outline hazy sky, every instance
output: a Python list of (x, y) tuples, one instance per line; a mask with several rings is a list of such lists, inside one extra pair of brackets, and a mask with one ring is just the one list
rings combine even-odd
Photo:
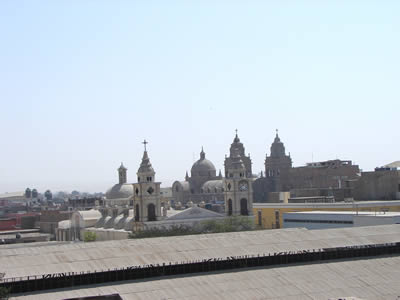
[(166, 187), (176, 180), (182, 180), (203, 146), (208, 157), (220, 170), (234, 136), (235, 127), (252, 158), (254, 172), (260, 172), (277, 127), (296, 167), (311, 161), (339, 158), (352, 160), (366, 170), (400, 159), (399, 107), (400, 103), (400, 1), (126, 1), (35, 1), (1, 0), (0, 5), (0, 192), (23, 191), (26, 187), (56, 190), (104, 191), (117, 181), (117, 169), (122, 160), (128, 169), (128, 181), (133, 182), (143, 153), (142, 139), (149, 139), (149, 155), (159, 181)]

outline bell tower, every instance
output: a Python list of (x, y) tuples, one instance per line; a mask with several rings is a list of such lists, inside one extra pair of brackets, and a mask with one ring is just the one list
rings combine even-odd
[(243, 143), (242, 144), (238, 135), (238, 131), (237, 129), (235, 130), (236, 134), (230, 148), (230, 153), (228, 157), (225, 157), (225, 163), (224, 161), (225, 171), (225, 176), (228, 177), (227, 175), (228, 173), (228, 169), (232, 167), (233, 155), (237, 150), (242, 160), (246, 170), (246, 177), (251, 178), (252, 176), (252, 162), (249, 153), (246, 157), (245, 150)]
[(121, 185), (126, 183), (127, 181), (127, 168), (123, 165), (122, 161), (121, 164), (119, 168), (118, 167), (119, 180), (119, 184)]
[(227, 176), (224, 180), (225, 211), (228, 216), (239, 215), (247, 216), (252, 215), (253, 199), (252, 183), (252, 179), (247, 176), (246, 168), (241, 158), (240, 154), (239, 149), (235, 149), (232, 154), (231, 159), (231, 163), (228, 169), (226, 170)]
[(265, 175), (273, 184), (275, 192), (284, 191), (288, 190), (289, 178), (289, 172), (292, 167), (292, 160), (289, 153), (287, 156), (285, 152), (285, 147), (283, 143), (282, 143), (278, 134), (278, 128), (276, 131), (276, 136), (271, 146), (270, 151), (271, 149), (270, 156), (267, 154), (265, 162)]
[(160, 182), (155, 182), (155, 172), (150, 162), (147, 151), (147, 146), (148, 142), (144, 139), (144, 152), (140, 166), (137, 173), (137, 183), (134, 184), (134, 205), (135, 221), (140, 222), (144, 222), (155, 221), (159, 220), (162, 216), (161, 211)]

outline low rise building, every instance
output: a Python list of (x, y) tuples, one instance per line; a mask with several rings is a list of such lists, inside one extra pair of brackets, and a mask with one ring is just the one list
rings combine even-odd
[(272, 229), (281, 228), (283, 225), (283, 214), (291, 212), (314, 211), (341, 211), (366, 212), (373, 213), (381, 211), (400, 212), (400, 201), (396, 200), (390, 201), (357, 201), (347, 202), (325, 203), (286, 203), (282, 204), (278, 203), (253, 203), (253, 211), (255, 219), (255, 224), (264, 229)]
[(379, 168), (372, 172), (362, 172), (359, 180), (354, 183), (354, 199), (359, 200), (388, 200), (395, 199), (400, 200), (400, 171), (396, 169), (392, 168)]
[(283, 213), (283, 228), (296, 228), (317, 229), (324, 229), (350, 227), (370, 226), (394, 224), (400, 224), (400, 212), (388, 212), (384, 211), (368, 212), (363, 211), (359, 212), (349, 211), (321, 211)]

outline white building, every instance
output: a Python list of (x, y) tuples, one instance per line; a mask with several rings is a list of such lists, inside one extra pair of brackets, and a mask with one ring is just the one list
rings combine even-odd
[(382, 211), (376, 212), (365, 212), (343, 211), (305, 211), (303, 212), (292, 212), (283, 214), (283, 228), (296, 228), (319, 229), (341, 228), (348, 227), (370, 226), (381, 225), (400, 224), (400, 212), (386, 212)]

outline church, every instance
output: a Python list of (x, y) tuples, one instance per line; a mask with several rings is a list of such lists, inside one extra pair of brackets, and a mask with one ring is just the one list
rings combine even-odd
[(189, 203), (202, 204), (222, 204), (225, 214), (232, 215), (232, 214), (245, 215), (252, 214), (252, 207), (253, 199), (252, 184), (255, 177), (252, 173), (252, 164), (250, 155), (246, 156), (244, 146), (241, 142), (236, 129), (236, 134), (230, 148), (230, 155), (225, 157), (224, 167), (225, 167), (223, 178), (221, 170), (217, 176), (215, 166), (210, 160), (206, 159), (206, 154), (202, 147), (199, 160), (194, 163), (191, 169), (191, 176), (186, 172), (185, 181), (175, 181), (172, 186), (172, 193), (175, 203), (179, 203), (184, 206)]
[[(224, 177), (220, 170), (218, 176), (214, 164), (206, 158), (206, 154), (203, 148), (200, 153), (200, 158), (193, 165), (191, 169), (191, 176), (186, 172), (185, 181), (175, 181), (172, 186), (172, 199), (181, 206), (188, 207), (195, 205), (203, 207), (207, 204), (220, 204), (221, 210), (217, 212), (227, 215), (252, 215), (253, 192), (252, 185), (255, 178), (252, 173), (252, 164), (250, 155), (246, 156), (244, 146), (241, 142), (236, 129), (236, 134), (230, 148), (230, 155), (226, 156), (224, 164), (225, 168)], [(107, 191), (105, 202), (108, 207), (125, 207), (134, 211), (134, 218), (136, 222), (146, 222), (159, 221), (167, 218), (168, 203), (162, 199), (160, 188), (161, 183), (155, 180), (155, 172), (149, 158), (147, 150), (147, 141), (143, 141), (144, 151), (141, 163), (137, 172), (137, 183), (127, 183), (127, 169), (122, 163), (118, 170), (118, 182)]]
[[(173, 186), (173, 196), (178, 195), (187, 208), (183, 210), (176, 210), (170, 207), (170, 203), (163, 198), (161, 192), (161, 182), (156, 181), (156, 173), (151, 163), (147, 150), (147, 141), (143, 142), (144, 150), (141, 162), (137, 172), (137, 179), (135, 183), (127, 183), (127, 169), (122, 162), (118, 170), (118, 183), (114, 185), (106, 192), (105, 207), (84, 211), (75, 211), (70, 220), (60, 222), (56, 235), (59, 241), (83, 239), (85, 232), (91, 232), (96, 234), (98, 240), (115, 240), (128, 238), (129, 232), (158, 228), (169, 228), (175, 226), (183, 226), (192, 227), (208, 220), (218, 220), (223, 221), (226, 217), (235, 216), (247, 216), (252, 219), (253, 194), (252, 183), (254, 178), (251, 174), (251, 158), (244, 155), (244, 148), (237, 134), (231, 146), (230, 156), (225, 158), (225, 179), (221, 173), (217, 176), (215, 167), (211, 161), (207, 160), (203, 148), (200, 154), (200, 158), (192, 167), (190, 178), (187, 173), (185, 182), (175, 182)], [(205, 203), (221, 203), (222, 210), (218, 212), (203, 208)]]

